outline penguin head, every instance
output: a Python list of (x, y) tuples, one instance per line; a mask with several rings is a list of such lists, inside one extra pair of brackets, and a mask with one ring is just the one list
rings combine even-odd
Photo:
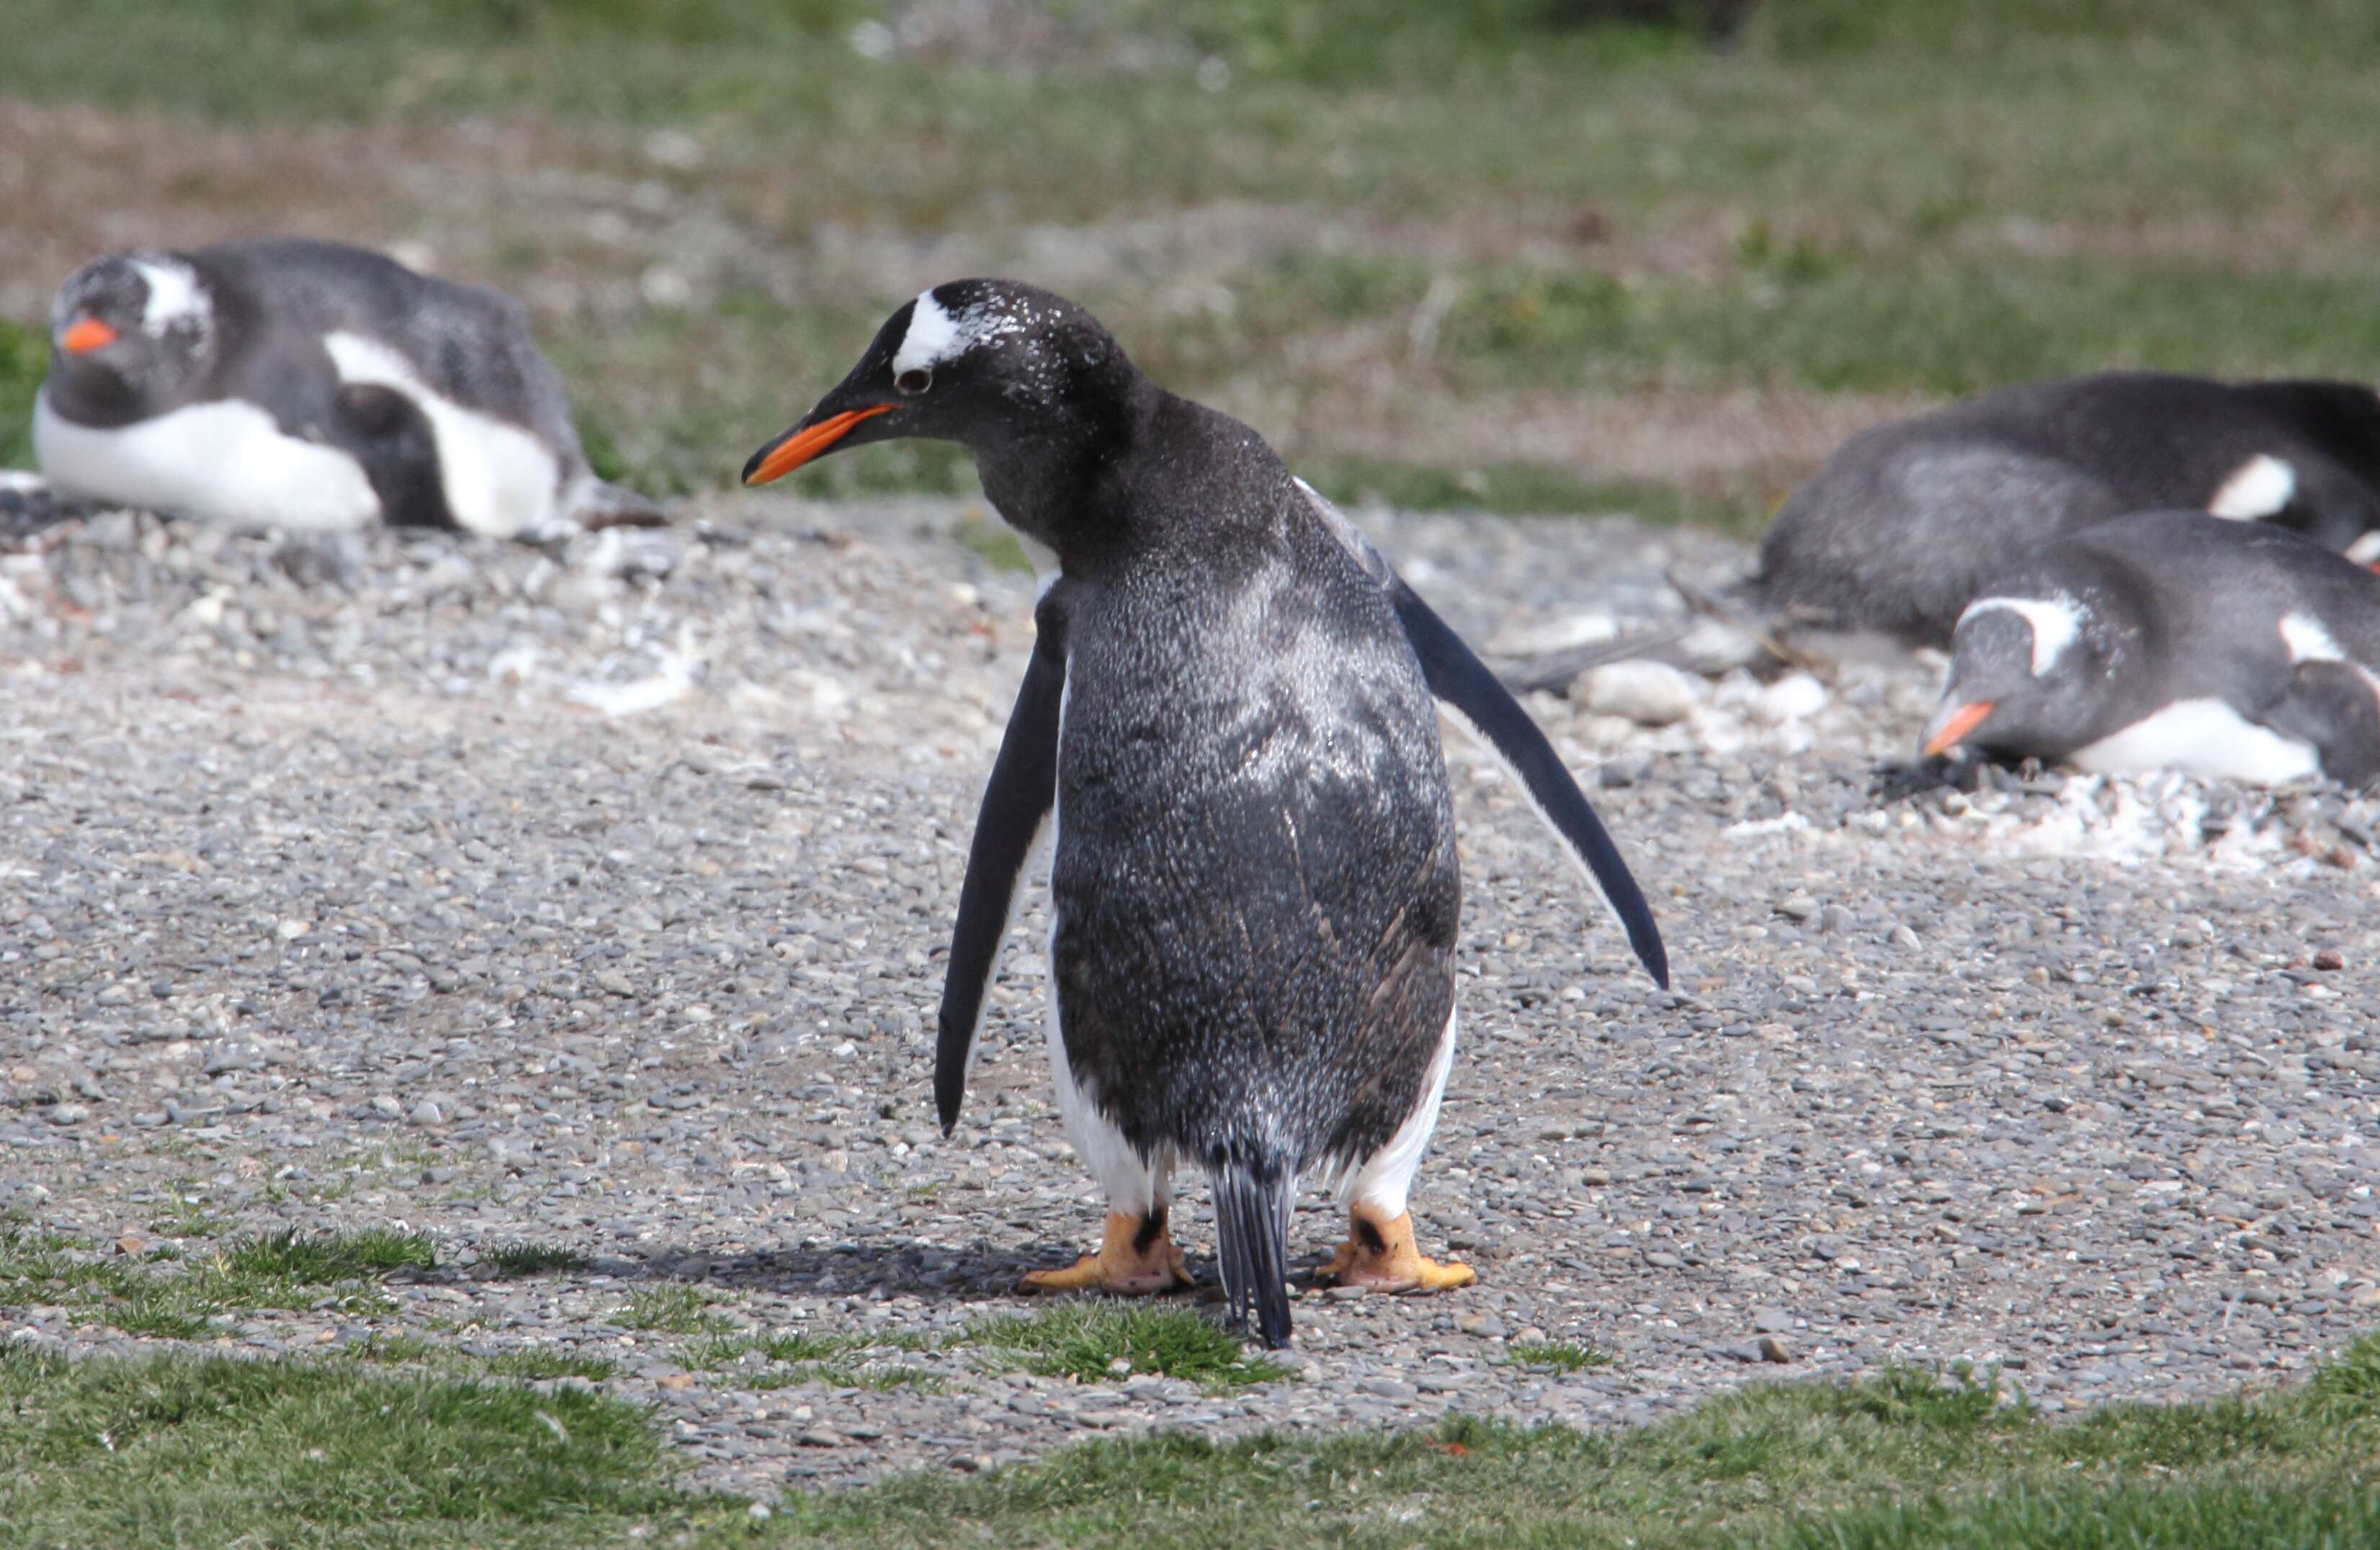
[(216, 333), (213, 301), (203, 278), (187, 259), (178, 254), (143, 249), (95, 260), (72, 274), (53, 299), (51, 382), (80, 405), (111, 415), (140, 416), (165, 408), (203, 370)]
[(2121, 650), (2120, 631), (2104, 608), (2060, 587), (1998, 589), (1968, 604), (1954, 629), (1950, 667), (1941, 704), (1925, 731), (1922, 752), (1930, 757), (1967, 745), (2011, 756), (2054, 757), (2091, 741), (2104, 711), (2107, 676)]
[[(751, 456), (741, 476), (747, 486), (770, 482), (833, 449), (906, 437), (957, 442), (974, 451), (990, 484), (996, 466), (1031, 478), (1037, 465), (1062, 465), (1115, 431), (1141, 379), (1113, 337), (1083, 309), (1047, 291), (1008, 280), (968, 279), (932, 287), (892, 313), (856, 365), (805, 418)], [(1002, 513), (1032, 533), (1029, 501), (1020, 510), (1002, 503)]]

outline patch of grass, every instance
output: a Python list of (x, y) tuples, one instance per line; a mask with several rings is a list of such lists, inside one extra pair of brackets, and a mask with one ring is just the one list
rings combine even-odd
[(18, 1228), (0, 1228), (0, 1302), (56, 1306), (130, 1333), (185, 1339), (206, 1338), (246, 1311), (333, 1309), (349, 1313), (382, 1312), (388, 1304), (372, 1288), (381, 1276), (402, 1265), (431, 1267), (435, 1255), (427, 1237), (376, 1229), (314, 1236), (284, 1231), (232, 1241), (212, 1255), (181, 1261), (121, 1256), (62, 1237)]
[(206, 1238), (217, 1236), (230, 1229), (233, 1224), (225, 1218), (204, 1210), (195, 1181), (181, 1178), (169, 1184), (164, 1210), (149, 1223), (150, 1230), (164, 1236), (178, 1238)]
[(522, 1349), (476, 1357), (449, 1345), (406, 1334), (380, 1331), (346, 1348), (345, 1354), (353, 1360), (382, 1365), (421, 1365), (455, 1373), (482, 1373), (496, 1376), (531, 1381), (573, 1376), (601, 1382), (615, 1374), (617, 1364), (608, 1360), (542, 1349)]
[(733, 1328), (728, 1320), (710, 1309), (711, 1297), (697, 1287), (679, 1285), (667, 1285), (634, 1290), (626, 1305), (613, 1316), (613, 1321), (625, 1328), (685, 1335), (723, 1335)]
[(364, 1339), (349, 1344), (343, 1353), (353, 1360), (383, 1365), (397, 1365), (428, 1363), (448, 1353), (452, 1349), (415, 1336), (385, 1331), (375, 1331)]
[[(802, 1332), (724, 1336), (689, 1341), (683, 1355), (687, 1366), (711, 1371), (747, 1370), (746, 1386), (759, 1391), (814, 1382), (843, 1387), (941, 1389), (941, 1379), (921, 1369), (864, 1358), (863, 1351), (889, 1350), (914, 1351), (930, 1349), (931, 1342), (920, 1336), (891, 1331), (875, 1334), (815, 1335)], [(744, 1359), (756, 1353), (770, 1364), (752, 1370)]]
[(961, 546), (982, 558), (996, 570), (1029, 575), (1034, 569), (1033, 563), (1017, 537), (1001, 522), (971, 514), (954, 528), (953, 537)]
[(744, 1387), (763, 1392), (814, 1383), (830, 1387), (883, 1391), (906, 1390), (929, 1393), (943, 1391), (947, 1387), (942, 1378), (923, 1369), (897, 1363), (854, 1363), (846, 1361), (767, 1368), (753, 1375)]
[(335, 1545), (554, 1546), (623, 1543), (654, 1532), (734, 1522), (744, 1504), (680, 1491), (649, 1416), (629, 1406), (583, 1392), (546, 1393), (430, 1374), (384, 1374), (348, 1362), (176, 1356), (67, 1361), (9, 1349), (0, 1361), (0, 1545), (108, 1545), (113, 1550), (236, 1543), (307, 1550)]
[(39, 330), (18, 326), (0, 318), (0, 468), (21, 469), (34, 466), (30, 429), (35, 397), (48, 366), (49, 349), (45, 335)]
[(1525, 1365), (1554, 1367), (1564, 1373), (1611, 1364), (1613, 1357), (1591, 1346), (1572, 1342), (1511, 1341), (1505, 1349), (1512, 1359)]
[(500, 1274), (507, 1278), (525, 1278), (556, 1273), (585, 1270), (589, 1262), (582, 1252), (565, 1246), (523, 1242), (504, 1243), (488, 1252), (484, 1259)]
[(1039, 1375), (1070, 1377), (1082, 1382), (1117, 1381), (1137, 1374), (1188, 1378), (1213, 1391), (1288, 1378), (1291, 1371), (1274, 1359), (1250, 1355), (1240, 1341), (1203, 1314), (1187, 1308), (1083, 1302), (1062, 1302), (1030, 1317), (1004, 1316), (979, 1321), (966, 1330), (964, 1343), (985, 1350), (996, 1364), (1013, 1365)]
[(478, 1359), (480, 1367), (494, 1375), (528, 1380), (546, 1380), (568, 1376), (601, 1382), (614, 1376), (618, 1365), (610, 1360), (555, 1350), (525, 1349), (496, 1353)]
[(1079, 1445), (1034, 1464), (966, 1480), (922, 1474), (853, 1492), (787, 1499), (781, 1542), (871, 1548), (965, 1542), (985, 1546), (1096, 1544), (1125, 1533), (1152, 1550), (1280, 1543), (1491, 1547), (1519, 1544), (1809, 1550), (1868, 1547), (2099, 1550), (2150, 1544), (2185, 1549), (2368, 1544), (2380, 1530), (2380, 1489), (2370, 1470), (2380, 1411), (2351, 1375), (2373, 1353), (2367, 1344), (2297, 1387), (2256, 1399), (2111, 1407), (2078, 1421), (2052, 1424), (1974, 1374), (1896, 1369), (1855, 1384), (1757, 1385), (1649, 1428), (1596, 1435), (1451, 1420), (1431, 1434), (1257, 1437), (1225, 1445), (1184, 1434)]
[(427, 1233), (407, 1233), (386, 1229), (367, 1229), (311, 1235), (285, 1229), (227, 1245), (221, 1257), (222, 1269), (235, 1276), (257, 1278), (281, 1278), (305, 1285), (321, 1285), (380, 1276), (406, 1267), (427, 1271), (436, 1267), (435, 1243)]
[(1537, 464), (1491, 463), (1470, 468), (1446, 468), (1364, 457), (1325, 457), (1297, 462), (1296, 471), (1329, 499), (1351, 508), (1378, 503), (1408, 510), (1488, 512), (1502, 515), (1625, 515), (1651, 524), (1688, 523), (1741, 533), (1755, 532), (1767, 517), (1766, 494), (1750, 490), (1718, 495), (1655, 482), (1586, 480), (1566, 470)]

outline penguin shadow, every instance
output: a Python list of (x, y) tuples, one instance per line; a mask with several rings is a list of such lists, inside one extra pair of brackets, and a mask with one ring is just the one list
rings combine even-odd
[[(598, 1256), (589, 1268), (623, 1281), (695, 1284), (729, 1291), (802, 1295), (912, 1297), (922, 1302), (953, 1304), (1013, 1300), (1026, 1272), (1074, 1263), (1083, 1245), (1050, 1241), (955, 1246), (844, 1242), (722, 1253), (659, 1245), (636, 1254)], [(1211, 1288), (1216, 1298), (1222, 1295), (1210, 1265), (1199, 1287), (1167, 1295), (1196, 1301)]]
[[(1073, 1264), (1083, 1245), (1051, 1240), (997, 1246), (981, 1242), (960, 1247), (849, 1242), (724, 1253), (660, 1245), (637, 1254), (599, 1256), (589, 1261), (589, 1271), (625, 1282), (697, 1285), (731, 1292), (795, 1295), (912, 1297), (921, 1302), (952, 1305), (1014, 1301), (1026, 1273)], [(1130, 1301), (1204, 1305), (1226, 1302), (1219, 1270), (1209, 1256), (1193, 1255), (1189, 1265), (1196, 1285)], [(1319, 1290), (1330, 1284), (1320, 1274), (1322, 1255), (1312, 1264), (1293, 1265), (1286, 1279), (1299, 1290)]]
[(1937, 792), (1955, 791), (1968, 794), (1995, 790), (2015, 793), (2053, 794), (2063, 788), (2064, 776), (2031, 757), (2010, 762), (1963, 745), (1949, 753), (1907, 760), (1888, 759), (1879, 762), (1870, 779), (1870, 795), (1879, 803), (1889, 804), (1917, 799)]

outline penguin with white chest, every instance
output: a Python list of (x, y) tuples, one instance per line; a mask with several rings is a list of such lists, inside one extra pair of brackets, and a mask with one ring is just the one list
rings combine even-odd
[(2194, 508), (2218, 517), (2289, 527), (2362, 563), (2380, 558), (2380, 395), (2363, 384), (2310, 380), (2237, 383), (2159, 373), (2111, 372), (2019, 385), (1977, 396), (1929, 414), (1873, 428), (1852, 438), (1785, 501), (1762, 539), (1755, 593), (1768, 611), (1843, 628), (1881, 630), (1919, 645), (1946, 645), (1961, 611), (1986, 577), (2066, 534), (2135, 512)]
[(2138, 515), (2082, 531), (1986, 581), (1958, 621), (1944, 699), (1925, 733), (1924, 752), (1936, 756), (1963, 745), (2003, 757), (2063, 760), (2089, 772), (2115, 773), (2173, 769), (2253, 784), (2276, 784), (2319, 774), (2356, 788), (2380, 778), (2380, 575), (2292, 533), (2184, 511)]
[(1033, 1290), (1161, 1290), (1189, 1280), (1169, 1230), (1170, 1175), (1181, 1164), (1203, 1169), (1214, 1186), (1222, 1274), (1233, 1310), (1276, 1347), (1289, 1338), (1287, 1223), (1300, 1180), (1336, 1183), (1351, 1212), (1350, 1236), (1329, 1268), (1344, 1283), (1388, 1290), (1465, 1285), (1473, 1272), (1421, 1256), (1405, 1203), (1453, 1058), (1460, 874), (1434, 702), (1447, 704), (1498, 753), (1608, 896), (1645, 968), (1666, 985), (1666, 960), (1647, 906), (1601, 825), (1542, 735), (1487, 670), (1336, 511), (1295, 478), (1253, 430), (1155, 386), (1092, 318), (1064, 299), (1020, 284), (970, 279), (932, 288), (896, 311), (842, 384), (746, 466), (747, 484), (771, 481), (832, 448), (912, 436), (955, 441), (974, 452), (985, 493), (1007, 522), (1057, 556), (1036, 612), (1038, 638), (979, 810), (942, 995), (934, 1086), (944, 1130), (954, 1127), (990, 983), (1023, 871), (1045, 842), (1050, 850), (1050, 1050), (1057, 1099), (1075, 1146), (1109, 1196), (1102, 1247), (1073, 1266), (1027, 1277)]
[(559, 378), (535, 346), (519, 303), (496, 291), (431, 278), (363, 248), (278, 237), (228, 242), (189, 253), (141, 250), (95, 260), (67, 279), (52, 306), (52, 365), (36, 401), (32, 439), (42, 474), (63, 493), (227, 524), (302, 531), (347, 531), (379, 524), (452, 527), (492, 536), (537, 539), (596, 526), (659, 523), (661, 515), (639, 497), (594, 477), (571, 421)]

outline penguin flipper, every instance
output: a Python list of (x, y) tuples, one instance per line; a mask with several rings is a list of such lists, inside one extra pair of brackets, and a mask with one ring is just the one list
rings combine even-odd
[(1061, 712), (1066, 672), (1062, 612), (1046, 600), (1036, 612), (1040, 630), (979, 809), (953, 929), (940, 1009), (934, 1085), (938, 1116), (946, 1135), (955, 1127), (999, 950), (1011, 918), (1020, 877), (1046, 836), (1053, 805)]
[(2301, 662), (2281, 697), (2254, 719), (2274, 731), (2312, 744), (2325, 775), (2350, 789), (2362, 789), (2380, 778), (2380, 695), (2370, 679), (2351, 662), (2330, 660)]
[(1669, 987), (1666, 952), (1646, 901), (1602, 823), (1541, 731), (1494, 674), (1407, 584), (1391, 574), (1387, 587), (1398, 617), (1420, 660), (1432, 694), (1508, 767), (1546, 821), (1594, 878), (1619, 919), (1637, 957), (1658, 986)]

